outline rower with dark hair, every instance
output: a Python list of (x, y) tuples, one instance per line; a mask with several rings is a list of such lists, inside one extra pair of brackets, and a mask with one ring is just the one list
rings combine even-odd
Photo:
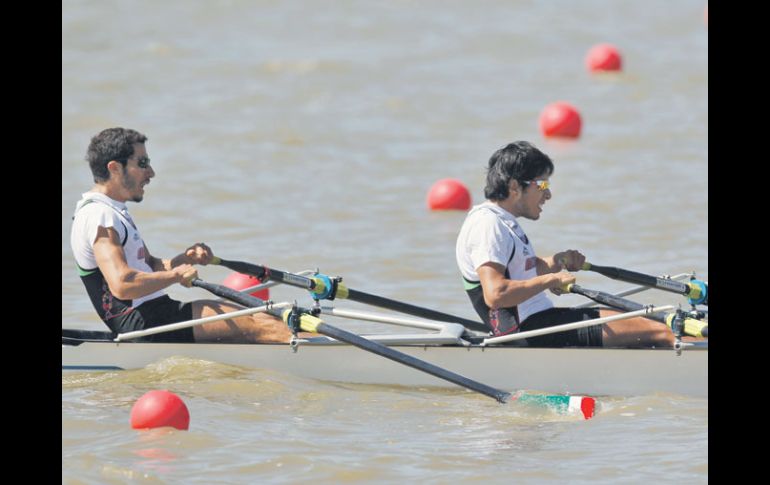
[[(575, 276), (568, 271), (579, 271), (585, 262), (585, 256), (577, 250), (569, 249), (547, 257), (537, 257), (532, 243), (519, 223), (519, 219), (538, 220), (545, 204), (552, 196), (550, 187), (554, 166), (550, 158), (530, 143), (517, 141), (497, 150), (488, 161), (485, 192), (486, 201), (472, 208), (465, 219), (456, 242), (456, 259), (468, 294), (475, 309), (495, 337), (617, 314), (616, 310), (589, 308), (556, 308), (546, 294), (547, 289), (559, 296), (566, 286), (575, 282)], [(670, 347), (676, 342), (671, 328), (642, 316), (603, 324), (527, 338), (526, 343), (531, 346), (544, 347), (578, 346), (583, 347)]]
[[(170, 259), (161, 259), (151, 255), (127, 209), (126, 201), (139, 202), (143, 200), (145, 187), (155, 175), (145, 145), (147, 137), (134, 130), (122, 128), (108, 128), (92, 138), (86, 155), (96, 184), (77, 203), (71, 231), (71, 245), (82, 281), (97, 313), (114, 334), (136, 331), (173, 323), (217, 315), (242, 309), (236, 305), (214, 300), (199, 300), (183, 303), (171, 299), (163, 290), (176, 283), (189, 287), (197, 275), (195, 264), (208, 265), (214, 257), (212, 250), (204, 243), (193, 244), (182, 253)], [(145, 338), (152, 341), (188, 342), (199, 341), (244, 342), (288, 342), (292, 334), (280, 319), (264, 313), (210, 322), (178, 330), (155, 334)]]

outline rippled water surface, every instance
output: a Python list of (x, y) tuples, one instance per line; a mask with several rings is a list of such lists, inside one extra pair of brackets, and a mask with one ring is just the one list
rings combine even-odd
[[(704, 22), (705, 2), (428, 1), (354, 2), (181, 1), (133, 2), (66, 0), (62, 4), (62, 327), (103, 329), (78, 278), (69, 247), (69, 224), (76, 199), (93, 184), (83, 156), (90, 137), (108, 126), (128, 126), (146, 133), (156, 175), (142, 203), (129, 206), (153, 254), (168, 257), (203, 239), (222, 257), (251, 261), (290, 271), (320, 268), (324, 273), (344, 276), (347, 286), (474, 318), (454, 263), (454, 241), (465, 214), (426, 210), (427, 189), (438, 179), (453, 176), (469, 186), (475, 204), (483, 200), (484, 165), (493, 151), (513, 140), (530, 140), (554, 159), (553, 194), (539, 221), (522, 222), (540, 254), (578, 247), (591, 261), (655, 274), (693, 272), (708, 280), (708, 29)], [(551, 481), (633, 483), (644, 481), (703, 483), (708, 479), (708, 400), (669, 395), (603, 398), (598, 416), (590, 421), (493, 401), (464, 391), (367, 386), (303, 380), (274, 369), (251, 369), (173, 358), (136, 371), (66, 374), (62, 376), (62, 483), (202, 483), (414, 481), (440, 483), (477, 481), (532, 483)], [(128, 413), (137, 398), (151, 389), (170, 389), (185, 399), (192, 417), (190, 431), (137, 432), (128, 428)], [(536, 123), (543, 106), (559, 99), (575, 104), (583, 118), (583, 135), (576, 141), (543, 139)], [(582, 63), (588, 48), (603, 41), (616, 44), (625, 58), (622, 74), (589, 75)], [(616, 291), (627, 285), (593, 274), (578, 275), (585, 287)], [(643, 303), (680, 303), (669, 294), (650, 292), (638, 296)], [(203, 290), (172, 287), (171, 296), (184, 300), (208, 296)], [(229, 273), (218, 266), (201, 268), (201, 277), (218, 283)], [(310, 299), (297, 289), (275, 288), (273, 299)], [(371, 323), (339, 322), (354, 330), (395, 331)], [(576, 296), (564, 296), (557, 305), (583, 302)], [(364, 309), (361, 305), (337, 301), (339, 308)]]

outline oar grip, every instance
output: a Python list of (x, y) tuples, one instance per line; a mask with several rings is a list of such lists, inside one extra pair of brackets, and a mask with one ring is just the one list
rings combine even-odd
[(222, 261), (218, 256), (214, 256), (211, 261), (210, 264), (216, 265), (220, 265)]
[(584, 262), (581, 268), (581, 269), (586, 271), (591, 270), (592, 266), (589, 262)]

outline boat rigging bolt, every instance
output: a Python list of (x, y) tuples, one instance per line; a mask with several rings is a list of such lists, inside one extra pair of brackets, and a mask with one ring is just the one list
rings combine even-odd
[(677, 356), (681, 356), (682, 352), (682, 344), (681, 340), (677, 339), (674, 344), (674, 349)]
[(671, 328), (677, 340), (681, 340), (681, 338), (684, 332), (685, 322), (685, 312), (681, 308), (677, 309), (674, 317), (671, 322)]
[(300, 327), (300, 316), (298, 311), (298, 307), (296, 301), (295, 301), (286, 317), (286, 321), (287, 325), (291, 331), (295, 338)]

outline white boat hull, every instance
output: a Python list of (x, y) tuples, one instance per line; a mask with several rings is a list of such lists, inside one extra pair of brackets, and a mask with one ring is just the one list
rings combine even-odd
[[(480, 382), (506, 391), (533, 390), (555, 393), (622, 396), (643, 395), (660, 392), (704, 398), (708, 396), (708, 348), (688, 348), (678, 355), (673, 350), (570, 348), (560, 349), (470, 346), (394, 345), (395, 349)], [(187, 344), (116, 342), (85, 342), (78, 345), (62, 345), (62, 370), (79, 370), (136, 369), (172, 356), (180, 356), (254, 368), (268, 368), (303, 377), (329, 381), (390, 385), (455, 387), (452, 383), (360, 349), (345, 345), (301, 343), (296, 353), (286, 344)]]

